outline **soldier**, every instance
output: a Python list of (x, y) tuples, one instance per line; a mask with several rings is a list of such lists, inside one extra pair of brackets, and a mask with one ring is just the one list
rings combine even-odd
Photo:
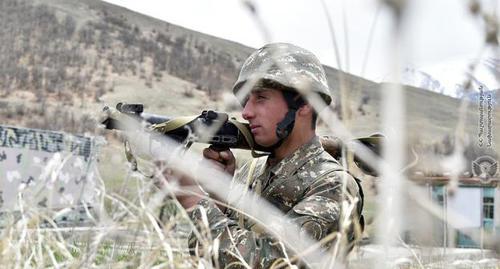
[[(249, 123), (255, 142), (262, 146), (270, 148), (272, 152), (269, 156), (257, 158), (243, 165), (233, 177), (234, 181), (246, 183), (250, 189), (272, 204), (298, 225), (300, 229), (314, 239), (321, 240), (331, 233), (340, 231), (341, 202), (346, 198), (347, 203), (356, 203), (350, 216), (353, 224), (345, 229), (349, 245), (356, 240), (355, 226), (362, 229), (363, 221), (361, 216), (362, 204), (362, 192), (360, 184), (332, 157), (324, 150), (315, 131), (317, 114), (312, 105), (308, 103), (305, 97), (309, 94), (315, 95), (327, 105), (332, 102), (324, 70), (318, 59), (310, 52), (294, 45), (282, 43), (267, 44), (256, 51), (245, 61), (233, 90), (237, 96), (242, 96), (243, 116)], [(213, 237), (219, 239), (220, 244), (217, 262), (222, 269), (230, 265), (243, 265), (233, 254), (239, 252), (250, 268), (270, 268), (280, 263), (284, 256), (276, 239), (257, 228), (255, 224), (242, 214), (230, 209), (221, 209), (208, 200), (193, 196), (184, 198), (180, 201), (186, 209), (195, 206), (191, 214), (195, 223), (201, 218), (202, 212), (207, 212), (208, 221)], [(235, 174), (235, 159), (230, 150), (219, 152), (208, 148), (203, 151), (204, 157), (210, 160), (230, 175)], [(193, 233), (189, 241), (190, 247), (195, 248), (201, 244)], [(329, 247), (332, 242), (326, 242), (324, 246)]]

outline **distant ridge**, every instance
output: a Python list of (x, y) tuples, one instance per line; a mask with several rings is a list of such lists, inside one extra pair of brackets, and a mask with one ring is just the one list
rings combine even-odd
[[(223, 107), (221, 93), (229, 93), (243, 61), (254, 49), (237, 43), (194, 31), (131, 11), (125, 8), (96, 0), (1, 0), (0, 5), (0, 94), (0, 110), (4, 123), (82, 133), (92, 129), (92, 113), (105, 102), (111, 104), (118, 101), (143, 102), (151, 112), (175, 114), (193, 113), (207, 107)], [(410, 141), (436, 143), (455, 133), (461, 101), (441, 94), (413, 87), (405, 87), (407, 127)], [(365, 135), (381, 131), (381, 108), (389, 104), (382, 104), (382, 93), (389, 90), (388, 83), (380, 84), (325, 66), (329, 84), (335, 100), (334, 107), (336, 111), (342, 111), (340, 104), (340, 87), (346, 87), (348, 115), (343, 115), (343, 120), (349, 119), (348, 126), (355, 135)], [(473, 139), (477, 132), (478, 111), (477, 104), (471, 103), (466, 113), (465, 132)], [(54, 112), (64, 116), (62, 120), (54, 120)], [(496, 144), (500, 144), (500, 134), (494, 136)], [(498, 110), (494, 110), (495, 118), (500, 118)]]

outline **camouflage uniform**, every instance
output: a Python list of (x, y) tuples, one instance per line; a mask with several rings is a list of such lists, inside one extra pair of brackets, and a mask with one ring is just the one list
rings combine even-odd
[[(249, 189), (258, 193), (301, 227), (301, 232), (307, 232), (311, 238), (319, 240), (331, 233), (339, 230), (340, 206), (344, 196), (342, 192), (342, 183), (345, 178), (347, 194), (360, 201), (356, 206), (356, 210), (352, 215), (353, 223), (357, 223), (361, 214), (362, 204), (361, 190), (357, 181), (342, 168), (322, 147), (318, 137), (314, 137), (312, 140), (275, 165), (270, 165), (266, 157), (258, 158), (255, 168), (250, 176), (254, 179), (249, 185)], [(218, 261), (221, 268), (239, 260), (230, 253), (239, 252), (251, 268), (269, 268), (276, 261), (285, 256), (280, 244), (276, 244), (276, 239), (264, 233), (249, 219), (240, 217), (238, 213), (232, 210), (222, 211), (212, 203), (203, 199), (191, 214), (195, 223), (201, 223), (201, 206), (206, 210), (212, 238), (218, 238), (220, 242), (218, 257)], [(245, 164), (237, 173), (233, 180), (245, 183), (250, 173), (250, 163)], [(190, 247), (196, 248), (198, 240), (193, 234), (189, 240)], [(347, 232), (350, 243), (354, 240), (354, 228), (350, 227)], [(229, 200), (232, 205), (236, 202), (233, 198), (241, 194), (229, 193)], [(231, 243), (231, 237), (235, 244)]]

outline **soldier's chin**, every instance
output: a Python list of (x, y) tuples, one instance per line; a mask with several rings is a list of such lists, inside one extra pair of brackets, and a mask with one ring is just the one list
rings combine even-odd
[(260, 137), (262, 136), (256, 135), (254, 138), (256, 143), (261, 146), (264, 147), (269, 147), (277, 143), (277, 139), (267, 139)]

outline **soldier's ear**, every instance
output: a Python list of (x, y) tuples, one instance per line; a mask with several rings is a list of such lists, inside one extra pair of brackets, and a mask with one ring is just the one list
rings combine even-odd
[(297, 111), (297, 113), (301, 116), (306, 116), (313, 113), (314, 111), (313, 107), (308, 104), (303, 104)]

